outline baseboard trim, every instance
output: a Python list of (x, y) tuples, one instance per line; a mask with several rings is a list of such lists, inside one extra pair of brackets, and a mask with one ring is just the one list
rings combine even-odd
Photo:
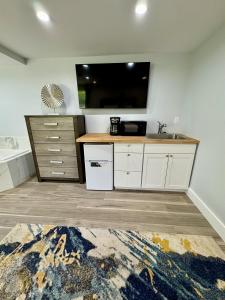
[(189, 188), (187, 192), (186, 193), (187, 195), (192, 201), (211, 225), (221, 238), (225, 241), (225, 225), (215, 214), (204, 202), (198, 195), (195, 191), (190, 188)]

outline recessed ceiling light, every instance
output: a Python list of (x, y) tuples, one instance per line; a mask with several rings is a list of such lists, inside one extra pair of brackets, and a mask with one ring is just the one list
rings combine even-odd
[(94, 79), (93, 84), (96, 84), (96, 81)]
[(83, 65), (84, 68), (88, 68), (88, 65), (86, 64)]
[(143, 76), (142, 79), (142, 80), (146, 80), (147, 78), (147, 76)]
[(36, 16), (37, 14), (37, 17), (40, 21), (44, 23), (48, 23), (50, 20), (50, 18), (48, 14), (47, 13), (47, 12), (40, 10), (41, 11), (37, 11)]
[(88, 76), (86, 76), (85, 79), (89, 80), (91, 78)]
[(143, 2), (138, 2), (135, 7), (135, 11), (136, 15), (142, 16), (143, 15), (147, 12), (148, 6), (147, 8), (147, 3), (142, 1)]
[(129, 62), (127, 65), (129, 66), (127, 67), (133, 67), (134, 65), (134, 63), (133, 62)]

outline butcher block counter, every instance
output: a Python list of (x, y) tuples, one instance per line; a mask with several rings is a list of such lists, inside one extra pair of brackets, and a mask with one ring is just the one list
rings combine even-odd
[(131, 143), (152, 144), (198, 144), (199, 140), (180, 134), (178, 135), (182, 138), (174, 139), (169, 139), (161, 138), (163, 139), (155, 138), (151, 138), (144, 136), (113, 136), (107, 133), (88, 133), (76, 139), (76, 142), (83, 143)]

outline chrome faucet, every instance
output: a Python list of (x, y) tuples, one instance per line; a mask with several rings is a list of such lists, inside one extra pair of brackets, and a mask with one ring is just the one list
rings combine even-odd
[(158, 134), (164, 134), (167, 132), (163, 131), (164, 130), (162, 129), (167, 127), (167, 124), (164, 124), (158, 121), (159, 126), (158, 129)]

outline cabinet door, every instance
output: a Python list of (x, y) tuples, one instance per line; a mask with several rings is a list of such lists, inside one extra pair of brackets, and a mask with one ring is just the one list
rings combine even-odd
[(188, 188), (191, 174), (194, 157), (194, 155), (192, 154), (173, 154), (169, 156), (168, 168), (167, 172), (165, 188), (170, 189), (178, 189), (176, 190), (182, 189), (186, 189)]
[(142, 171), (142, 164), (143, 154), (135, 153), (115, 153), (114, 158), (114, 169), (117, 171)]
[(145, 154), (144, 157), (143, 173), (142, 182), (142, 187), (145, 188), (152, 188), (163, 189), (165, 185), (166, 176), (168, 161), (168, 155), (166, 154)]

